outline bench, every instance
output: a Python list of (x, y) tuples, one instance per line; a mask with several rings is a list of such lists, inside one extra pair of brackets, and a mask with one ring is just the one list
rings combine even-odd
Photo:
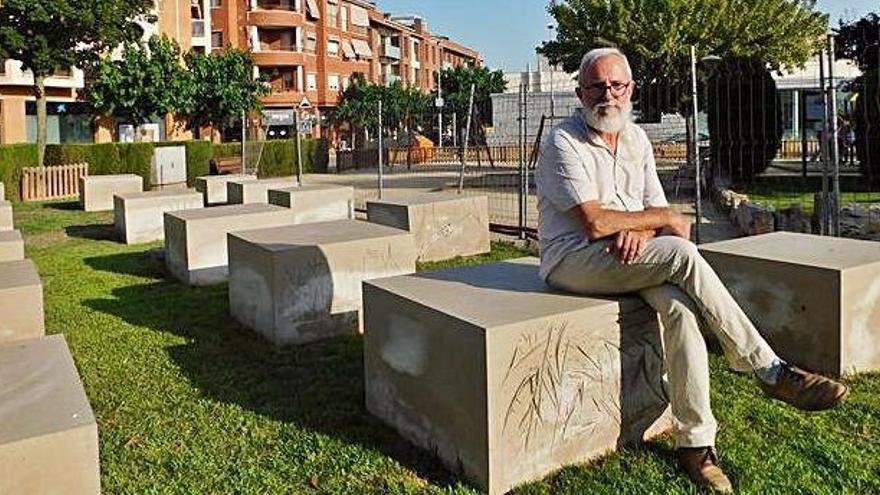
[(164, 223), (163, 216), (164, 212), (191, 209), (203, 208), (203, 198), (200, 193), (190, 190), (177, 191), (173, 190), (157, 190), (144, 192), (121, 193), (114, 196), (114, 209), (115, 229), (121, 240), (127, 244), (145, 243), (164, 239)]
[(490, 249), (488, 202), (486, 196), (466, 196), (444, 193), (429, 193), (408, 196), (397, 199), (384, 199), (367, 202), (367, 216), (369, 221), (409, 231), (414, 234), (419, 255), (419, 261), (439, 261), (457, 257), (488, 253)]
[(292, 223), (292, 215), (289, 209), (267, 204), (249, 204), (247, 205), (232, 205), (167, 212), (164, 215), (165, 258), (166, 265), (172, 275), (182, 282), (191, 285), (208, 285), (227, 281), (227, 233), (242, 230), (276, 227)]
[(0, 231), (6, 231), (14, 229), (13, 222), (13, 212), (12, 203), (8, 201), (0, 201)]
[(22, 234), (17, 230), (8, 230), (6, 231), (0, 231), (0, 262), (12, 261), (16, 261), (24, 259), (24, 244)]
[(222, 158), (215, 158), (209, 161), (211, 174), (217, 175), (230, 174), (239, 174), (243, 173), (241, 157), (226, 157)]
[(225, 204), (228, 202), (227, 189), (227, 183), (231, 181), (248, 180), (256, 180), (257, 176), (248, 174), (226, 174), (224, 175), (213, 175), (197, 177), (195, 181), (195, 189), (204, 195), (204, 205), (208, 206)]
[(79, 178), (80, 203), (82, 208), (87, 212), (110, 211), (114, 210), (114, 195), (124, 193), (143, 191), (143, 177), (132, 174), (120, 174), (116, 175), (102, 175), (84, 176)]
[(268, 200), (270, 204), (290, 208), (293, 214), (295, 223), (306, 223), (350, 219), (354, 219), (354, 189), (350, 186), (324, 185), (303, 185), (303, 186), (274, 189), (268, 189)]
[(227, 182), (227, 195), (229, 204), (244, 204), (257, 203), (268, 204), (268, 190), (295, 187), (299, 187), (295, 177), (279, 177), (275, 178), (244, 180), (236, 180)]
[(81, 494), (98, 495), (100, 490), (99, 454), (97, 424), (78, 373), (63, 335), (53, 335), (8, 344), (0, 345), (0, 454), (0, 494)]
[(276, 345), (299, 344), (343, 334), (353, 334), (360, 331), (361, 285), (363, 280), (415, 272), (415, 249), (411, 235), (405, 231), (354, 220), (340, 220), (230, 233), (228, 241), (229, 251), (229, 290), (230, 312), (237, 321), (261, 334)]
[(416, 445), (436, 454), (449, 470), (463, 476), (491, 495), (503, 494), (518, 485), (544, 477), (566, 465), (586, 462), (620, 447), (658, 435), (672, 426), (662, 383), (663, 357), (657, 314), (638, 298), (598, 299), (553, 292), (539, 279), (537, 258), (525, 259), (367, 281), (363, 287), (365, 392), (367, 409)]
[(30, 259), (13, 260), (0, 263), (0, 344), (20, 340), (44, 336), (44, 318), (42, 284), (35, 265)]
[(836, 376), (880, 369), (880, 244), (870, 241), (828, 237), (789, 232), (773, 233), (699, 245), (700, 251), (728, 288), (731, 294), (774, 349), (783, 359), (817, 372)]

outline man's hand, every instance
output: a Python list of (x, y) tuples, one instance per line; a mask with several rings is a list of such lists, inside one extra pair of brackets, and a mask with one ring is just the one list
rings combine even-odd
[(660, 235), (670, 235), (680, 237), (686, 239), (690, 239), (691, 223), (687, 218), (680, 214), (675, 212), (670, 212), (670, 219), (666, 226), (662, 229)]
[(636, 260), (643, 252), (649, 240), (655, 236), (655, 231), (651, 230), (643, 230), (639, 231), (622, 231), (616, 234), (614, 240), (607, 249), (607, 252), (613, 252), (621, 263), (626, 264), (630, 264)]

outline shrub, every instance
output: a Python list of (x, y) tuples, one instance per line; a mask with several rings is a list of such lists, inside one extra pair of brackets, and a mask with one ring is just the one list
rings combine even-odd
[(37, 159), (36, 146), (31, 144), (0, 145), (0, 182), (4, 182), (6, 197), (9, 201), (20, 201), (20, 190), (19, 186), (21, 178), (21, 169), (24, 167), (32, 167), (37, 165)]

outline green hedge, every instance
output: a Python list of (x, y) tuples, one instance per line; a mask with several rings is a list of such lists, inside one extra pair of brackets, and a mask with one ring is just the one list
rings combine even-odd
[[(207, 141), (187, 141), (183, 142), (75, 144), (48, 145), (46, 150), (45, 165), (52, 166), (88, 162), (90, 175), (101, 175), (130, 173), (143, 177), (145, 187), (150, 188), (151, 162), (154, 148), (158, 146), (184, 146), (186, 150), (188, 186), (193, 186), (195, 178), (210, 174), (210, 159), (217, 157), (238, 156), (241, 152), (239, 143), (214, 144)], [(19, 201), (20, 168), (37, 165), (36, 148), (35, 144), (17, 144), (13, 145), (0, 145), (0, 181), (5, 183), (8, 199)], [(254, 144), (249, 153), (257, 153), (262, 146), (259, 174), (262, 178), (295, 175), (295, 143), (291, 140), (278, 140)], [(325, 140), (303, 139), (303, 173), (327, 171), (327, 149)]]

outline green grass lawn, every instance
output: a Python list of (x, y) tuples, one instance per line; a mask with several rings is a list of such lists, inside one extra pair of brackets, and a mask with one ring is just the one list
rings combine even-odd
[[(814, 206), (814, 192), (807, 192), (785, 191), (779, 190), (775, 191), (763, 189), (746, 190), (742, 192), (747, 194), (750, 200), (756, 203), (773, 207), (778, 210), (791, 207), (794, 204), (800, 204), (802, 210), (809, 215), (813, 214)], [(841, 205), (853, 203), (864, 205), (872, 203), (880, 203), (880, 192), (841, 192)]]
[[(99, 423), (103, 493), (108, 494), (331, 494), (477, 493), (470, 485), (446, 472), (434, 457), (411, 446), (367, 413), (363, 403), (362, 338), (344, 337), (278, 351), (228, 317), (226, 285), (192, 289), (166, 279), (162, 265), (149, 252), (160, 244), (128, 247), (112, 240), (112, 213), (88, 214), (75, 210), (70, 203), (16, 205), (16, 219), (27, 238), (27, 253), (38, 265), (44, 283), (47, 331), (66, 335)], [(850, 380), (853, 392), (846, 406), (825, 414), (806, 414), (762, 398), (749, 377), (728, 372), (717, 354), (712, 355), (713, 402), (720, 423), (719, 446), (723, 462), (741, 493), (880, 494), (880, 376), (874, 374)], [(619, 453), (587, 466), (570, 467), (541, 481), (516, 490), (519, 494), (664, 493), (696, 493), (675, 466), (671, 441), (663, 437), (640, 448)], [(511, 245), (495, 244), (491, 255), (451, 263), (474, 263), (526, 254)]]

